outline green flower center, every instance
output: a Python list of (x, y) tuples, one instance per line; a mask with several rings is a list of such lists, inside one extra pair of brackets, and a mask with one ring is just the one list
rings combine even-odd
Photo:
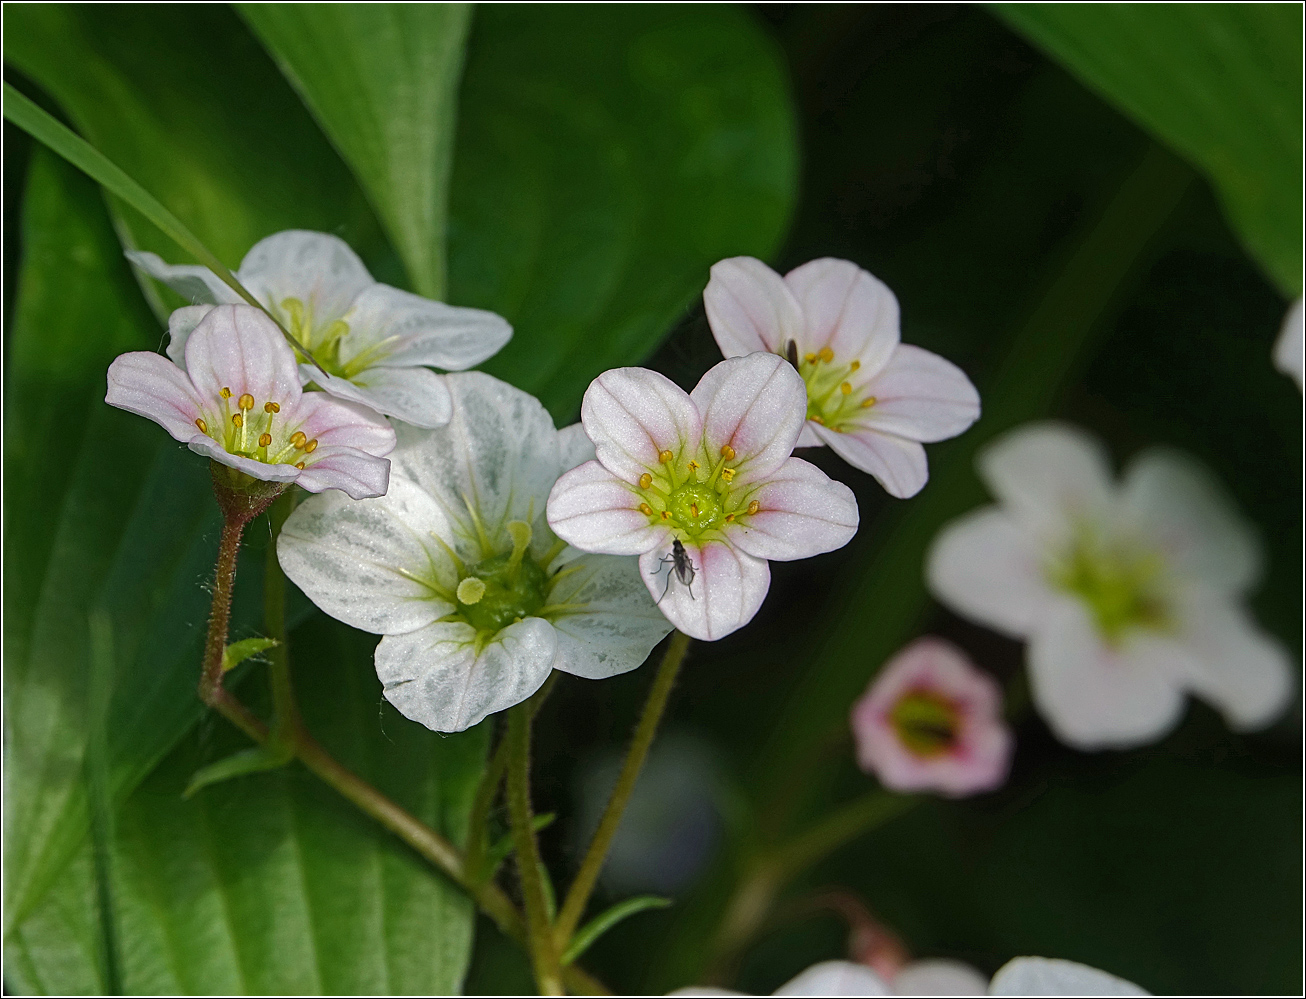
[[(529, 553), (523, 552), (514, 563), (514, 552), (505, 552), (485, 559), (467, 568), (467, 573), (458, 589), (459, 611), (469, 624), (481, 631), (496, 633), (517, 621), (533, 615), (545, 604), (548, 587), (547, 574)], [(480, 581), (484, 589), (467, 583), (472, 580)], [(474, 597), (478, 590), (481, 594), (469, 604), (463, 599)]]
[(903, 695), (897, 702), (890, 713), (890, 720), (898, 737), (908, 750), (921, 757), (935, 757), (945, 754), (954, 747), (960, 726), (960, 713), (954, 703), (929, 690), (912, 690)]
[(315, 327), (311, 308), (298, 298), (291, 297), (283, 300), (280, 304), (281, 317), (292, 337), (303, 349), (296, 348), (297, 361), (307, 362), (308, 358), (304, 351), (311, 352), (314, 358), (328, 374), (344, 377), (350, 377), (355, 364), (345, 365), (340, 362), (340, 342), (350, 331), (349, 325), (341, 319), (334, 320), (318, 331)]
[(790, 340), (786, 356), (806, 382), (808, 398), (807, 419), (838, 432), (847, 432), (862, 411), (876, 405), (876, 398), (866, 393), (863, 387), (857, 387), (852, 380), (861, 365), (856, 359), (839, 364), (831, 348), (825, 347), (819, 352), (799, 356), (796, 345)]
[(713, 488), (705, 484), (690, 483), (673, 490), (668, 499), (667, 509), (671, 512), (673, 520), (679, 525), (687, 529), (705, 530), (718, 527), (723, 522), (724, 514), (719, 496)]
[(661, 523), (676, 529), (677, 536), (699, 541), (758, 512), (761, 506), (752, 496), (756, 489), (755, 485), (736, 481), (736, 453), (730, 445), (723, 445), (714, 466), (704, 467), (698, 458), (674, 455), (669, 450), (661, 453), (658, 466), (641, 475), (634, 492), (641, 498), (637, 508), (648, 517), (651, 523)]
[(195, 420), (196, 427), (203, 433), (219, 443), (229, 453), (267, 464), (292, 464), (301, 469), (314, 460), (310, 457), (319, 445), (317, 439), (308, 439), (302, 431), (292, 431), (281, 411), (282, 407), (277, 400), (259, 400), (248, 394), (235, 395), (229, 387), (223, 387), (202, 416)]
[(1080, 598), (1088, 607), (1100, 632), (1110, 643), (1118, 644), (1130, 629), (1164, 630), (1168, 626), (1169, 618), (1162, 588), (1162, 561), (1151, 552), (1108, 547), (1095, 543), (1091, 536), (1083, 536), (1078, 540), (1062, 563), (1051, 569), (1050, 578), (1054, 584)]

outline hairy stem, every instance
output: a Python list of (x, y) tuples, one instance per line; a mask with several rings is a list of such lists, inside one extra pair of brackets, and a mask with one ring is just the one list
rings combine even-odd
[(657, 673), (635, 730), (620, 773), (600, 822), (562, 907), (555, 928), (555, 940), (560, 951), (565, 950), (583, 915), (609, 849), (640, 772), (645, 762), (673, 686), (691, 641), (687, 635), (678, 631), (673, 634)]
[(227, 640), (239, 549), (246, 520), (225, 515), (220, 538), (213, 593), (200, 684), (200, 695), (206, 704), (216, 707), (215, 698), (222, 689), (223, 669), (223, 655)]

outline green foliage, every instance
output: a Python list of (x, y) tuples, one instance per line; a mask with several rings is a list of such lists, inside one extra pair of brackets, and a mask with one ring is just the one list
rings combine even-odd
[(275, 639), (263, 637), (251, 637), (227, 645), (224, 649), (222, 659), (222, 669), (224, 673), (232, 669), (247, 659), (266, 651), (277, 644)]
[(1299, 296), (1302, 286), (1302, 7), (1297, 4), (1002, 4), (994, 5), (1001, 16), (1136, 121), (1201, 169), (1216, 186), (1230, 219), (1249, 250), (1288, 297)]
[(569, 964), (577, 959), (605, 933), (627, 918), (640, 912), (668, 907), (672, 902), (668, 899), (656, 896), (644, 895), (627, 899), (612, 906), (578, 929), (570, 944), (560, 958), (564, 965)]
[(445, 283), (445, 235), (449, 177), (452, 160), (457, 91), (471, 13), (469, 4), (239, 4), (240, 13), (255, 31), (354, 172), (404, 262), (415, 292), (443, 299)]

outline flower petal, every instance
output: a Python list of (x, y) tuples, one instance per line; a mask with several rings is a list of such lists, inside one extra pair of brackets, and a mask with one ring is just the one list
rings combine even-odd
[(856, 533), (859, 517), (856, 499), (848, 486), (831, 479), (815, 466), (801, 459), (790, 457), (749, 496), (760, 503), (759, 513), (748, 515), (746, 523), (730, 531), (731, 542), (742, 551), (757, 558), (786, 561), (804, 558), (843, 547)]
[(859, 414), (859, 421), (869, 427), (920, 442), (940, 441), (960, 434), (975, 422), (980, 414), (980, 399), (976, 389), (961, 369), (938, 355), (910, 345), (899, 345), (882, 371), (867, 382), (862, 390), (875, 398), (875, 404)]
[(892, 994), (882, 978), (867, 966), (854, 962), (833, 960), (818, 963), (808, 968), (773, 992), (772, 996), (886, 996)]
[(706, 314), (715, 339), (725, 357), (742, 356), (759, 350), (783, 354), (789, 340), (795, 340), (801, 350), (805, 342), (805, 330), (800, 306), (782, 278), (763, 262), (752, 257), (742, 256), (722, 260), (712, 266), (709, 282), (703, 296)]
[(558, 430), (558, 439), (561, 463), (561, 468), (565, 471), (576, 467), (588, 461), (596, 460), (596, 453), (594, 445), (585, 432), (583, 425), (578, 422)]
[(1007, 433), (982, 451), (977, 462), (979, 474), (995, 497), (1017, 517), (1047, 539), (1061, 540), (1076, 523), (1097, 521), (1109, 507), (1112, 489), (1112, 475), (1108, 455), (1099, 441), (1077, 428), (1056, 422), (1031, 423)]
[(343, 447), (354, 448), (377, 457), (383, 457), (391, 453), (396, 443), (395, 429), (368, 407), (334, 398), (326, 393), (309, 392), (303, 394), (296, 406), (288, 410), (283, 407), (288, 433), (299, 429), (310, 439), (316, 439), (321, 447)]
[(585, 463), (563, 474), (554, 485), (548, 499), (547, 512), (549, 525), (557, 536), (580, 550), (615, 555), (640, 555), (668, 542), (669, 532), (666, 527), (650, 524), (648, 517), (637, 508), (638, 499), (627, 484), (602, 466), (596, 459)]
[(120, 355), (108, 366), (106, 402), (110, 405), (146, 417), (161, 425), (176, 440), (187, 442), (200, 433), (195, 422), (202, 408), (194, 387), (184, 371), (169, 360), (152, 352), (136, 351)]
[(303, 380), (314, 382), (330, 395), (359, 404), (377, 412), (422, 428), (435, 428), (446, 425), (452, 416), (452, 400), (441, 376), (424, 367), (403, 368), (371, 367), (349, 379), (324, 373), (309, 364), (300, 364), (300, 370)]
[(1304, 325), (1303, 300), (1299, 298), (1292, 305), (1286, 315), (1273, 351), (1273, 357), (1276, 368), (1294, 379), (1301, 391), (1306, 373), (1306, 329)]
[(221, 305), (212, 309), (193, 330), (186, 343), (186, 369), (202, 400), (216, 402), (222, 389), (229, 389), (231, 397), (250, 394), (260, 410), (267, 401), (275, 401), (285, 410), (302, 395), (293, 351), (274, 322), (262, 311), (247, 305)]
[(254, 297), (277, 312), (283, 311), (285, 299), (294, 298), (302, 302), (314, 330), (319, 330), (344, 316), (360, 293), (375, 283), (362, 261), (345, 241), (331, 234), (302, 230), (286, 230), (267, 237), (255, 244), (244, 257), (238, 272), (239, 280)]
[(799, 438), (795, 445), (795, 449), (799, 448), (814, 447), (824, 447), (825, 443), (815, 432), (815, 427), (818, 425), (810, 422), (804, 422), (803, 428), (800, 433)]
[(945, 525), (936, 536), (926, 556), (925, 572), (928, 585), (936, 599), (961, 615), (1016, 639), (1028, 636), (1045, 615), (1054, 597), (1043, 571), (1040, 550), (1028, 532), (1005, 511), (994, 505), (971, 512)]
[(1119, 648), (1103, 642), (1086, 608), (1076, 599), (1056, 599), (1030, 638), (1027, 656), (1033, 699), (1039, 711), (1062, 742), (1079, 749), (1127, 748), (1154, 742), (1172, 729), (1181, 717), (1184, 705), (1179, 659), (1183, 652), (1174, 641), (1140, 632), (1125, 636)]
[(544, 683), (551, 671), (557, 648), (555, 631), (547, 621), (529, 617), (497, 633), (478, 653), (476, 646), (477, 631), (464, 622), (439, 622), (406, 634), (385, 636), (376, 649), (375, 664), (386, 698), (406, 717), (439, 732), (464, 731), (490, 714), (507, 709), (527, 699)]
[(887, 364), (900, 338), (899, 304), (892, 291), (882, 282), (851, 261), (820, 257), (789, 272), (783, 279), (801, 306), (805, 322), (807, 351), (816, 352), (829, 346), (837, 365), (859, 360), (864, 375), (876, 374)]
[(691, 637), (706, 641), (715, 641), (747, 624), (759, 610), (769, 588), (770, 574), (768, 563), (737, 550), (727, 543), (716, 541), (700, 546), (689, 542), (683, 546), (694, 570), (693, 581), (688, 586), (675, 578), (673, 568), (664, 561), (670, 554), (670, 545), (659, 546), (640, 557), (640, 569), (643, 580), (662, 612), (673, 625)]
[(818, 437), (848, 463), (873, 476), (890, 495), (896, 498), (908, 498), (919, 492), (928, 480), (928, 466), (924, 447), (918, 442), (868, 428), (841, 433), (819, 425), (809, 424)]
[(376, 634), (406, 633), (429, 625), (457, 608), (423, 581), (428, 579), (449, 594), (459, 583), (456, 566), (432, 536), (449, 537), (449, 526), (438, 505), (416, 485), (395, 476), (385, 497), (356, 501), (332, 491), (303, 500), (286, 521), (277, 540), (277, 556), (286, 575), (323, 611), (348, 625)]
[(1168, 571), (1232, 595), (1249, 591), (1261, 574), (1261, 551), (1254, 528), (1242, 518), (1220, 483), (1202, 466), (1182, 453), (1154, 447), (1133, 458), (1126, 470), (1122, 488), (1123, 507), (1140, 541), (1162, 550)]
[(995, 973), (989, 988), (989, 995), (1034, 996), (1147, 996), (1151, 994), (1135, 984), (1103, 971), (1071, 961), (1033, 957), (1019, 957), (1010, 961)]
[(586, 391), (582, 405), (581, 416), (586, 433), (595, 444), (597, 459), (614, 474), (629, 482), (635, 482), (646, 469), (657, 467), (659, 453), (665, 450), (679, 456), (686, 444), (696, 448), (702, 436), (700, 415), (690, 396), (663, 375), (646, 369), (630, 367), (608, 370), (595, 379)]
[(222, 444), (203, 434), (196, 434), (187, 442), (190, 450), (243, 472), (262, 481), (285, 482), (294, 482), (300, 477), (300, 471), (291, 464), (284, 463), (270, 464), (226, 451)]
[(390, 460), (354, 448), (345, 446), (326, 446), (318, 449), (314, 456), (316, 460), (301, 472), (295, 482), (309, 492), (317, 493), (330, 489), (341, 490), (356, 500), (386, 495), (389, 482)]
[(185, 344), (195, 328), (212, 309), (213, 305), (197, 305), (183, 307), (173, 311), (169, 318), (169, 341), (166, 351), (168, 357), (180, 368), (185, 369)]
[(807, 405), (806, 385), (791, 365), (779, 355), (760, 352), (721, 361), (704, 375), (691, 394), (692, 401), (702, 415), (704, 453), (702, 459), (708, 469), (720, 460), (721, 448), (732, 447), (738, 459), (735, 466), (741, 481), (761, 479), (780, 467), (791, 455), (806, 419)]
[(555, 614), (549, 618), (557, 632), (558, 650), (553, 668), (590, 679), (601, 679), (630, 671), (640, 666), (671, 628), (643, 585), (637, 559), (566, 551), (550, 570), (563, 569), (566, 574), (553, 586), (548, 599), (549, 606), (572, 605), (576, 609)]
[(946, 959), (924, 959), (910, 962), (893, 977), (891, 984), (893, 994), (908, 996), (988, 996), (989, 980), (975, 968), (963, 962)]
[(240, 296), (207, 267), (195, 265), (169, 265), (153, 252), (128, 250), (125, 254), (130, 261), (150, 276), (162, 282), (193, 303), (232, 304), (244, 301)]
[(464, 370), (482, 362), (495, 354), (512, 338), (512, 326), (496, 313), (479, 309), (453, 306), (382, 284), (374, 284), (361, 292), (344, 318), (351, 330), (341, 341), (340, 360), (344, 365), (361, 358), (371, 366), (380, 365), (391, 367), (432, 366), (447, 370)]

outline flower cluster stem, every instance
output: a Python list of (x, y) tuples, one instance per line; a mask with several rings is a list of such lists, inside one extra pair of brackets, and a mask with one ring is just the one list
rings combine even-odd
[(565, 950), (583, 915), (608, 852), (647, 756), (691, 640), (687, 635), (677, 630), (672, 636), (649, 693), (617, 781), (596, 831), (560, 911), (554, 932), (558, 949)]

